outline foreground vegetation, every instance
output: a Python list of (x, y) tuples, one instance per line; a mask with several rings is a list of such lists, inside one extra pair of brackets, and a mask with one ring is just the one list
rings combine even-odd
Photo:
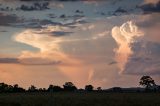
[(159, 106), (160, 104), (160, 94), (158, 93), (118, 93), (92, 92), (63, 92), (49, 93), (45, 92), (47, 93), (8, 93), (0, 94), (0, 106)]

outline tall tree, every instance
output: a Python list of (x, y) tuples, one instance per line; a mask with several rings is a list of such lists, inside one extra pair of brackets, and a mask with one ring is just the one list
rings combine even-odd
[(93, 88), (95, 88), (91, 85), (86, 85), (85, 88), (86, 91), (93, 91)]
[(149, 89), (154, 86), (156, 85), (153, 79), (149, 76), (142, 76), (140, 80), (139, 84), (143, 86), (147, 89)]

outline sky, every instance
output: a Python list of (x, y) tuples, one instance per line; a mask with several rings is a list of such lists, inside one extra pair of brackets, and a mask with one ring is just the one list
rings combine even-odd
[(91, 84), (96, 87), (100, 86), (103, 88), (108, 88), (116, 86), (123, 87), (138, 87), (140, 77), (144, 75), (150, 75), (155, 80), (156, 84), (160, 84), (160, 27), (160, 0), (133, 0), (135, 1), (127, 0), (0, 0), (0, 82), (4, 82), (10, 84), (18, 84), (23, 87), (27, 87), (31, 85), (34, 85), (38, 87), (48, 87), (49, 84), (58, 85), (62, 85), (66, 82), (70, 81), (74, 83), (77, 87), (82, 88), (87, 84)]

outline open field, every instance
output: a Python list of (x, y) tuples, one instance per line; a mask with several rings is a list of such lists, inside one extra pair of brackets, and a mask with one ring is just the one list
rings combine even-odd
[(160, 94), (158, 93), (94, 93), (96, 92), (88, 93), (66, 93), (63, 92), (59, 93), (20, 93), (4, 94), (0, 94), (0, 106), (160, 106)]

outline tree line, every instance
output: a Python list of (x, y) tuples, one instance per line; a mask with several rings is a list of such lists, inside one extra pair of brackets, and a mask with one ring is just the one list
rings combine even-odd
[[(93, 85), (87, 85), (83, 88), (85, 89), (79, 89), (71, 82), (66, 82), (63, 86), (63, 87), (56, 85), (49, 85), (49, 87), (47, 88), (38, 88), (33, 85), (32, 85), (27, 89), (25, 89), (21, 87), (17, 84), (13, 85), (9, 85), (4, 83), (0, 83), (0, 93), (10, 93), (25, 92), (55, 92), (66, 91), (70, 92), (77, 91), (88, 91), (86, 92), (94, 91), (107, 91), (108, 90), (103, 90), (102, 89), (101, 87), (96, 87), (98, 88), (94, 89)], [(140, 80), (139, 84), (143, 86), (144, 87), (144, 91), (160, 91), (160, 86), (156, 85), (153, 79), (149, 76), (142, 76), (140, 79)], [(109, 89), (108, 91), (119, 92), (125, 91), (122, 88), (118, 87), (113, 87), (110, 91)]]
[[(4, 83), (0, 83), (0, 93), (10, 93), (14, 92), (12, 93), (21, 92), (53, 92), (68, 91), (75, 91), (82, 90), (89, 91), (93, 91), (93, 88), (95, 88), (91, 85), (87, 85), (86, 84), (85, 89), (79, 89), (71, 82), (66, 82), (63, 86), (63, 87), (56, 85), (48, 85), (50, 86), (46, 89), (47, 88), (37, 88), (36, 86), (32, 85), (27, 89), (25, 89), (21, 87), (17, 84), (13, 85), (9, 85)], [(98, 87), (98, 90), (101, 90), (101, 87)]]

